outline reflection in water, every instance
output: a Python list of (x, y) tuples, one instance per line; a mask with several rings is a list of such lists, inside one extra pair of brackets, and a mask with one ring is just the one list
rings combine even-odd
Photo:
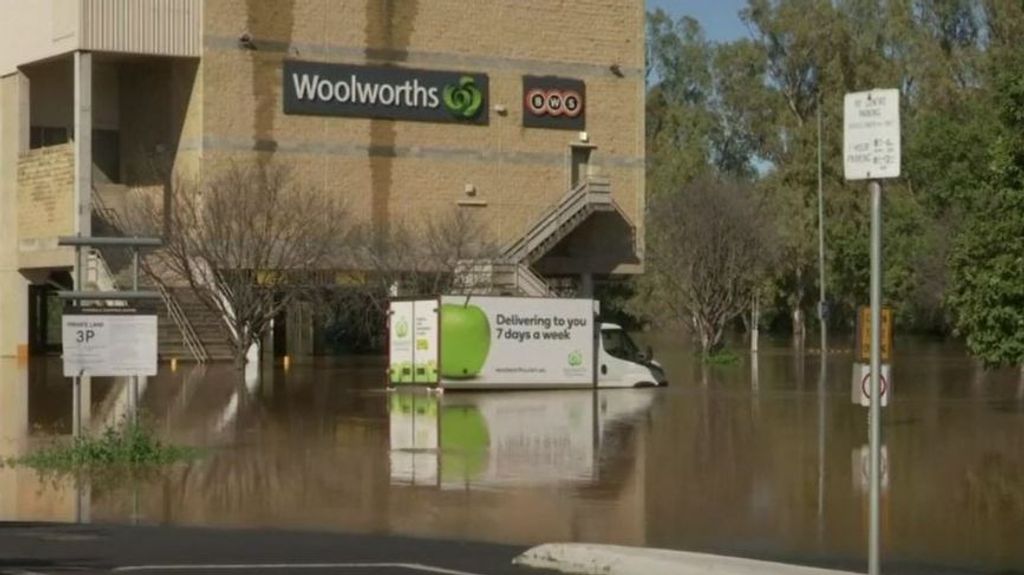
[[(867, 499), (860, 486), (861, 448), (867, 437), (865, 409), (850, 404), (850, 356), (796, 355), (765, 340), (756, 360), (723, 367), (700, 365), (690, 353), (668, 353), (674, 340), (651, 338), (673, 382), (668, 389), (484, 393), (387, 393), (380, 389), (383, 365), (330, 362), (245, 373), (224, 365), (163, 371), (140, 389), (142, 407), (159, 434), (173, 442), (208, 447), (208, 456), (142, 480), (76, 486), (71, 480), (52, 483), (23, 468), (0, 468), (0, 520), (76, 521), (76, 499), (82, 494), (82, 518), (101, 521), (300, 527), (490, 540), (523, 544), (555, 540), (579, 540), (746, 554), (785, 560), (824, 560), (859, 565), (864, 553)], [(1008, 570), (1024, 568), (1024, 400), (1019, 372), (982, 372), (957, 347), (946, 344), (904, 343), (893, 372), (896, 394), (883, 416), (889, 481), (883, 502), (884, 561)], [(56, 361), (21, 365), (0, 362), (0, 457), (23, 455), (53, 434), (70, 433), (71, 390)], [(94, 380), (91, 399), (93, 429), (117, 423), (123, 416), (131, 389), (126, 381)]]
[(645, 413), (658, 390), (605, 390), (599, 391), (573, 390), (568, 391), (452, 394), (440, 398), (431, 394), (394, 393), (389, 401), (391, 482), (439, 486), (443, 488), (520, 487), (567, 482), (589, 482), (598, 480), (598, 453), (618, 427)]

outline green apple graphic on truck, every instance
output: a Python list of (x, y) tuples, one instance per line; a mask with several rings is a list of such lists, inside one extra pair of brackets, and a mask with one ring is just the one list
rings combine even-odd
[(442, 304), (440, 312), (441, 356), (441, 375), (446, 378), (459, 379), (468, 379), (477, 376), (485, 364), (491, 345), (491, 329), (487, 316), (479, 306), (470, 305), (468, 301), (464, 304)]

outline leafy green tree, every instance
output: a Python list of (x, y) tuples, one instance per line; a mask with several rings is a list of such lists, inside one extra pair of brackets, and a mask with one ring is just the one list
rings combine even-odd
[(949, 302), (956, 314), (957, 328), (965, 335), (970, 351), (989, 365), (1024, 365), (1024, 52), (1016, 45), (1024, 29), (1024, 8), (1018, 3), (993, 2), (988, 5), (990, 16), (1001, 16), (992, 21), (992, 63), (993, 101), (998, 111), (1001, 129), (991, 150), (987, 180), (964, 229), (954, 247), (950, 263), (952, 270), (952, 287)]

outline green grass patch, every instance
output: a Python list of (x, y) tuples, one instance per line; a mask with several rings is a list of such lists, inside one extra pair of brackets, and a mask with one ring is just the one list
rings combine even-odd
[(135, 423), (125, 423), (116, 427), (110, 427), (97, 436), (85, 435), (69, 441), (59, 441), (23, 457), (8, 460), (7, 464), (31, 467), (42, 471), (106, 471), (116, 469), (130, 470), (155, 467), (196, 458), (202, 453), (196, 448), (170, 445), (161, 441), (145, 426)]
[(701, 359), (705, 364), (714, 365), (735, 365), (741, 362), (741, 356), (731, 350), (725, 349), (720, 349), (707, 354), (702, 354)]

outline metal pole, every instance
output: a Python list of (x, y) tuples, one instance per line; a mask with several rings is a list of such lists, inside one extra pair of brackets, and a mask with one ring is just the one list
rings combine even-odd
[[(131, 381), (132, 390), (131, 388), (132, 399), (131, 403), (132, 415), (132, 424), (137, 427), (139, 416), (139, 396), (138, 391), (139, 375), (133, 375)], [(134, 246), (131, 248), (132, 256), (132, 290), (138, 293), (139, 287), (139, 252), (138, 247)]]
[(818, 448), (818, 488), (817, 501), (818, 523), (818, 541), (822, 543), (824, 534), (824, 489), (826, 441), (825, 414), (825, 395), (827, 372), (827, 325), (825, 305), (826, 300), (825, 271), (824, 211), (823, 180), (822, 127), (821, 100), (820, 93), (817, 102), (817, 131), (818, 225), (819, 247), (819, 306), (820, 356), (818, 422), (819, 427)]
[(869, 183), (871, 199), (871, 271), (870, 288), (871, 320), (871, 353), (870, 390), (871, 400), (869, 413), (870, 429), (870, 502), (869, 547), (869, 575), (878, 575), (880, 571), (880, 446), (881, 442), (880, 407), (880, 374), (881, 368), (880, 351), (882, 289), (882, 258), (881, 247), (882, 239), (881, 184), (876, 180)]
[(825, 251), (824, 228), (823, 169), (822, 138), (822, 121), (819, 95), (817, 106), (817, 156), (818, 164), (817, 168), (818, 188), (818, 225), (819, 247), (819, 308), (820, 334), (820, 351), (822, 355), (822, 362), (824, 366), (827, 343), (826, 315), (825, 310), (826, 295), (825, 278)]
[[(81, 381), (81, 374), (73, 376), (73, 416), (72, 427), (73, 437), (77, 438), (80, 437), (82, 428)], [(84, 260), (81, 246), (75, 246), (75, 290), (83, 291), (83, 274)]]

